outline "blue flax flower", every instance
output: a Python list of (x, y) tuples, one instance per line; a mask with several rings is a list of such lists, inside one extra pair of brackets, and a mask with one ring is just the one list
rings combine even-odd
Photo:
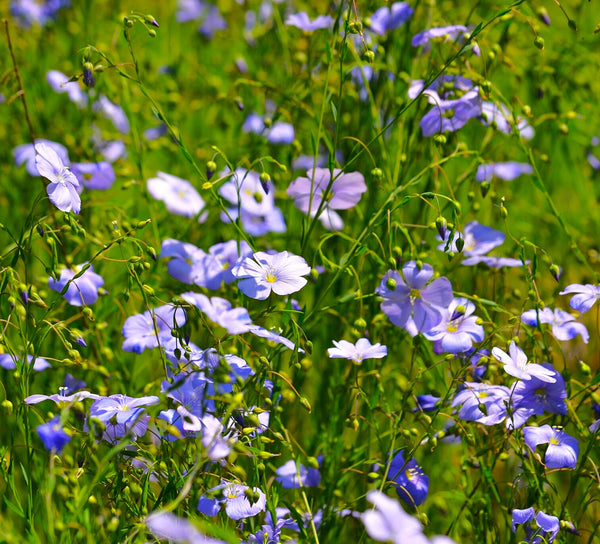
[(443, 243), (436, 247), (442, 251), (451, 251), (458, 254), (457, 240), (461, 239), (463, 243), (461, 252), (465, 258), (461, 263), (466, 266), (471, 266), (483, 263), (492, 268), (522, 266), (522, 262), (516, 259), (493, 257), (487, 255), (491, 250), (503, 244), (506, 236), (500, 231), (495, 230), (476, 221), (473, 221), (466, 224), (462, 233), (457, 231), (453, 233), (447, 232), (443, 239)]
[[(49, 362), (45, 359), (41, 357), (34, 357), (28, 353), (26, 356), (26, 363), (32, 366), (34, 371), (43, 371), (51, 366)], [(0, 367), (10, 370), (17, 368), (17, 362), (22, 359), (9, 353), (4, 353), (0, 355)]]
[(405, 462), (403, 455), (404, 450), (400, 450), (394, 457), (390, 464), (388, 474), (388, 479), (393, 482), (394, 486), (399, 498), (411, 506), (418, 506), (423, 503), (427, 496), (428, 492), (429, 478), (413, 458)]
[(144, 406), (152, 405), (159, 403), (159, 398), (155, 396), (147, 396), (139, 398), (133, 398), (120, 394), (116, 394), (108, 397), (101, 397), (94, 401), (90, 409), (90, 417), (99, 419), (105, 426), (102, 438), (113, 445), (120, 439), (130, 435), (132, 440), (144, 435), (147, 429), (149, 418), (145, 413)]
[(513, 410), (511, 421), (507, 420), (507, 425), (511, 428), (519, 428), (533, 415), (541, 415), (545, 412), (566, 415), (567, 411), (566, 401), (567, 395), (564, 379), (548, 362), (541, 365), (550, 371), (555, 380), (552, 384), (534, 377), (529, 380), (518, 380), (512, 387), (511, 397)]
[(442, 320), (439, 324), (428, 331), (424, 332), (424, 336), (430, 340), (434, 341), (434, 352), (438, 354), (441, 353), (463, 353), (469, 351), (473, 346), (473, 342), (481, 342), (484, 338), (484, 331), (483, 327), (479, 322), (479, 318), (472, 315), (475, 310), (475, 305), (471, 302), (464, 298), (456, 298), (450, 304), (447, 309), (442, 309)]
[(87, 189), (98, 190), (107, 190), (112, 186), (116, 178), (112, 164), (106, 161), (102, 161), (95, 163), (73, 163), (70, 167), (78, 179), (81, 186)]
[(319, 29), (330, 28), (333, 24), (333, 20), (331, 16), (321, 15), (311, 21), (305, 12), (300, 12), (296, 14), (290, 14), (285, 20), (285, 25), (294, 26), (306, 32), (312, 32)]
[(77, 178), (69, 169), (53, 148), (43, 143), (37, 143), (35, 146), (36, 155), (35, 162), (39, 174), (50, 182), (46, 189), (50, 200), (60, 211), (79, 213), (81, 206), (81, 201), (78, 192), (79, 186), (79, 182)]
[(123, 109), (118, 105), (113, 103), (105, 95), (100, 95), (92, 108), (101, 115), (112, 122), (114, 126), (120, 133), (125, 134), (129, 132), (130, 126), (129, 122)]
[[(202, 513), (209, 516), (216, 516), (223, 506), (228, 517), (233, 520), (238, 520), (254, 516), (265, 510), (266, 504), (266, 497), (263, 491), (258, 488), (250, 488), (244, 485), (231, 482), (223, 482), (218, 486), (209, 490), (211, 496), (204, 495), (200, 497), (197, 509)], [(252, 497), (252, 501), (248, 498), (248, 494)]]
[(439, 100), (425, 115), (420, 122), (420, 126), (424, 137), (456, 131), (463, 127), (471, 118), (479, 117), (481, 114), (481, 101), (478, 88), (474, 88), (467, 92), (460, 98), (448, 100)]
[(294, 460), (290, 460), (276, 470), (276, 479), (282, 486), (282, 487), (287, 489), (303, 487), (315, 487), (319, 486), (321, 480), (321, 476), (318, 468), (308, 468), (301, 464), (297, 465)]
[(180, 518), (171, 512), (163, 511), (154, 511), (145, 518), (145, 523), (148, 530), (158, 539), (165, 539), (180, 544), (225, 544), (225, 541), (220, 540), (208, 537), (198, 531), (193, 524), (184, 518)]
[(453, 407), (461, 406), (457, 416), (464, 421), (474, 421), (486, 425), (494, 425), (504, 421), (507, 416), (507, 406), (509, 402), (510, 394), (510, 390), (506, 387), (474, 382), (465, 382), (463, 388), (457, 393), (452, 402)]
[(287, 295), (299, 291), (306, 285), (307, 280), (303, 277), (310, 273), (310, 268), (302, 257), (284, 251), (280, 253), (269, 254), (264, 252), (255, 252), (252, 258), (246, 257), (233, 267), (232, 274), (239, 279), (238, 288), (248, 297), (260, 300), (266, 300), (272, 292), (278, 295)]
[(372, 490), (367, 493), (367, 500), (373, 504), (373, 509), (362, 513), (360, 517), (369, 536), (376, 541), (389, 542), (393, 544), (456, 544), (453, 540), (444, 535), (435, 536), (430, 539), (424, 535), (422, 525), (418, 519), (408, 514), (403, 510), (398, 502), (388, 497), (383, 493), (377, 490)]
[(425, 332), (430, 330), (442, 321), (442, 308), (448, 307), (453, 298), (450, 281), (446, 277), (441, 277), (428, 284), (428, 282), (433, 275), (433, 268), (427, 264), (423, 264), (420, 268), (414, 260), (403, 265), (402, 276), (396, 270), (390, 270), (383, 278), (377, 292), (383, 299), (381, 309), (396, 326), (406, 328), (412, 316), (417, 332)]
[(549, 383), (554, 383), (556, 380), (554, 371), (542, 365), (528, 362), (528, 359), (522, 349), (518, 347), (513, 340), (509, 347), (509, 354), (495, 346), (492, 350), (492, 355), (504, 365), (504, 370), (510, 375), (523, 380), (529, 380), (534, 377)]
[(139, 314), (131, 316), (125, 321), (122, 332), (125, 339), (122, 346), (123, 350), (130, 352), (141, 353), (146, 349), (152, 349), (170, 340), (172, 328), (184, 326), (186, 319), (185, 311), (181, 308), (177, 308), (171, 304), (167, 304)]
[(328, 358), (345, 358), (353, 361), (358, 364), (362, 363), (363, 359), (382, 358), (387, 355), (387, 347), (377, 343), (373, 346), (367, 338), (361, 338), (354, 344), (344, 340), (332, 342), (336, 347), (328, 349)]
[(84, 108), (88, 102), (88, 96), (81, 88), (78, 81), (70, 81), (70, 78), (62, 72), (55, 70), (51, 70), (46, 73), (46, 78), (53, 90), (59, 93), (67, 93), (69, 98), (72, 102), (76, 103), (79, 108)]
[(28, 28), (35, 24), (41, 27), (45, 26), (57, 18), (60, 9), (71, 6), (70, 0), (48, 0), (40, 2), (35, 0), (12, 0), (10, 4), (10, 13), (19, 23), (21, 27)]
[(90, 264), (83, 274), (76, 278), (75, 277), (87, 263), (83, 263), (72, 268), (74, 269), (63, 269), (58, 280), (51, 278), (48, 279), (48, 284), (51, 289), (60, 292), (68, 285), (67, 290), (62, 297), (70, 304), (74, 306), (80, 306), (93, 304), (97, 301), (99, 289), (103, 286), (104, 282), (103, 278), (94, 272), (92, 264)]
[(596, 301), (600, 299), (600, 286), (589, 284), (581, 285), (583, 284), (571, 284), (558, 294), (564, 295), (565, 294), (574, 294), (569, 303), (570, 307), (581, 313), (585, 313), (590, 310)]
[(71, 440), (71, 436), (65, 432), (60, 421), (60, 417), (56, 416), (48, 422), (37, 427), (36, 431), (47, 451), (60, 454), (67, 443)]
[(535, 427), (531, 426), (523, 428), (523, 433), (524, 441), (530, 449), (534, 452), (537, 445), (544, 444), (548, 444), (544, 461), (547, 468), (576, 468), (579, 449), (577, 439), (569, 435), (559, 428), (548, 425), (544, 425), (540, 427)]
[(449, 26), (432, 28), (421, 32), (417, 34), (412, 38), (411, 45), (415, 47), (423, 46), (427, 51), (430, 47), (430, 41), (439, 38), (444, 38), (444, 41), (455, 40), (469, 31), (465, 25), (451, 25)]
[(36, 155), (35, 145), (40, 144), (44, 144), (50, 147), (56, 152), (63, 163), (67, 165), (70, 163), (67, 148), (61, 144), (48, 140), (39, 138), (35, 140), (35, 144), (23, 144), (18, 146), (13, 149), (13, 155), (16, 167), (24, 163), (25, 163), (27, 172), (33, 176), (41, 176), (36, 165)]
[(176, 176), (159, 171), (156, 177), (148, 179), (147, 184), (147, 189), (151, 196), (157, 200), (161, 200), (165, 203), (167, 210), (171, 213), (191, 218), (198, 216), (199, 222), (204, 222), (207, 216), (207, 212), (201, 213), (205, 207), (205, 203), (197, 191), (190, 182)]
[(215, 297), (209, 298), (201, 293), (186, 292), (181, 295), (182, 298), (197, 308), (202, 312), (213, 322), (218, 324), (227, 330), (228, 333), (234, 335), (251, 331), (249, 327), (252, 323), (249, 315), (247, 309), (240, 307), (233, 308), (231, 302), (219, 297)]
[(389, 32), (398, 28), (408, 21), (414, 12), (413, 8), (406, 2), (395, 2), (389, 6), (385, 6), (377, 10), (371, 15), (368, 27), (369, 29), (379, 35), (384, 35)]
[(476, 174), (475, 180), (479, 182), (491, 181), (495, 177), (505, 180), (510, 181), (515, 179), (521, 175), (534, 173), (531, 165), (527, 163), (521, 163), (513, 161), (507, 162), (489, 163), (479, 165)]
[[(547, 514), (540, 510), (536, 515), (533, 507), (525, 509), (513, 509), (512, 514), (512, 531), (516, 534), (516, 525), (524, 524), (527, 538), (526, 542), (529, 544), (541, 544), (545, 542), (551, 543), (555, 538), (560, 528), (560, 522), (557, 517)], [(535, 518), (538, 528), (534, 529), (531, 524)]]
[(570, 340), (580, 335), (584, 343), (588, 343), (589, 339), (589, 334), (587, 329), (584, 324), (575, 321), (576, 317), (560, 309), (555, 309), (545, 308), (542, 310), (528, 310), (521, 315), (522, 322), (528, 325), (534, 326), (538, 326), (538, 322), (552, 325), (552, 334), (557, 340), (562, 341)]

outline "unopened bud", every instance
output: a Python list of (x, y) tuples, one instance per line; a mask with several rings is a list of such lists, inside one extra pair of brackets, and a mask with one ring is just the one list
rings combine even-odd
[(13, 411), (13, 404), (10, 400), (6, 399), (1, 403), (2, 412), (6, 415), (11, 415)]
[(379, 168), (373, 168), (371, 171), (371, 175), (376, 179), (380, 179), (383, 177), (383, 173), (381, 169)]
[(549, 26), (551, 25), (551, 21), (548, 12), (545, 7), (541, 7), (536, 10), (536, 13), (538, 17), (538, 19), (546, 25)]
[(207, 179), (211, 180), (211, 178), (214, 174), (217, 168), (216, 162), (212, 161), (208, 161), (206, 165), (206, 173)]
[(579, 362), (578, 360), (579, 367), (582, 373), (587, 376), (591, 375), (591, 370), (590, 366), (586, 363), (584, 361), (580, 360)]
[(445, 240), (447, 232), (447, 220), (442, 216), (438, 216), (435, 222), (435, 223), (438, 233), (442, 239), (443, 240)]
[(312, 409), (312, 408), (307, 398), (305, 397), (300, 397), (299, 402), (300, 400), (301, 405), (306, 409), (308, 413), (311, 413)]
[(387, 289), (391, 291), (395, 291), (397, 287), (397, 283), (395, 279), (390, 277), (388, 277), (386, 281), (386, 285)]
[(552, 264), (549, 268), (549, 270), (551, 274), (556, 281), (559, 281), (562, 271), (560, 267), (556, 264)]
[(271, 178), (269, 174), (265, 172), (264, 172), (260, 174), (260, 182), (265, 194), (269, 194), (270, 188), (270, 184)]
[(433, 138), (434, 143), (439, 146), (443, 146), (447, 141), (447, 137), (443, 134), (436, 134)]
[(373, 64), (375, 59), (375, 53), (371, 50), (366, 50), (363, 56), (365, 60), (366, 61), (371, 64)]
[(458, 252), (461, 253), (464, 247), (464, 239), (460, 236), (456, 239), (455, 244)]
[(145, 22), (154, 26), (159, 29), (159, 25), (155, 18), (152, 15), (148, 14), (145, 17)]
[(534, 46), (541, 50), (545, 49), (544, 48), (544, 40), (541, 36), (537, 36), (534, 41)]

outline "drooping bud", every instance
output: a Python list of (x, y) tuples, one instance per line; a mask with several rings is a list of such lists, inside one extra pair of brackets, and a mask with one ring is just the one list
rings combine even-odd
[(88, 87), (94, 87), (95, 83), (95, 79), (93, 75), (93, 65), (89, 62), (85, 62), (83, 65), (83, 80), (84, 84)]
[(144, 19), (146, 23), (156, 27), (157, 28), (159, 28), (159, 25), (155, 18), (152, 15), (148, 14), (147, 14)]
[(270, 188), (270, 183), (271, 179), (269, 174), (265, 172), (264, 172), (260, 174), (260, 182), (265, 194), (269, 194)]
[(206, 163), (206, 175), (208, 180), (210, 180), (214, 174), (217, 168), (217, 166), (215, 162), (211, 160)]
[(554, 279), (558, 282), (561, 276), (562, 272), (561, 268), (556, 264), (552, 264), (549, 268), (549, 270)]
[(534, 41), (534, 44), (538, 49), (543, 50), (544, 48), (544, 44), (545, 44), (544, 40), (541, 36), (537, 36)]
[(446, 239), (447, 231), (447, 220), (442, 216), (438, 216), (435, 222), (436, 228), (440, 237), (444, 240)]
[(455, 244), (458, 252), (461, 253), (464, 247), (464, 239), (460, 236), (456, 239)]
[(443, 146), (447, 141), (447, 137), (443, 134), (436, 134), (433, 138), (434, 143), (438, 146)]
[(539, 20), (545, 24), (545, 25), (549, 26), (551, 25), (551, 21), (548, 12), (545, 7), (541, 7), (536, 10), (536, 12)]
[(373, 177), (374, 178), (379, 180), (380, 179), (383, 177), (383, 173), (381, 169), (379, 168), (374, 168), (371, 170), (371, 174)]

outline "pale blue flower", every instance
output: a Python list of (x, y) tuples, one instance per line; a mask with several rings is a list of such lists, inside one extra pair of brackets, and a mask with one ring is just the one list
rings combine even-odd
[(539, 364), (529, 363), (527, 357), (521, 348), (520, 349), (513, 340), (509, 347), (509, 354), (495, 346), (492, 350), (492, 355), (504, 365), (504, 370), (510, 375), (523, 380), (529, 380), (534, 376), (543, 382), (553, 383), (557, 380), (554, 376), (554, 372)]
[(306, 285), (307, 281), (304, 277), (310, 273), (310, 268), (302, 257), (283, 251), (285, 252), (270, 254), (262, 252), (255, 252), (252, 258), (246, 257), (233, 267), (232, 274), (239, 279), (238, 288), (249, 297), (260, 300), (265, 300), (272, 292), (278, 295), (287, 295), (299, 291)]
[(552, 334), (557, 340), (562, 341), (570, 340), (580, 335), (584, 343), (588, 343), (589, 339), (589, 334), (587, 329), (583, 323), (576, 322), (574, 316), (560, 309), (555, 309), (545, 308), (538, 310), (532, 309), (525, 312), (521, 315), (522, 322), (532, 326), (538, 326), (538, 323), (550, 324), (552, 328)]
[(354, 344), (345, 340), (333, 341), (335, 348), (328, 348), (328, 357), (333, 358), (345, 358), (353, 361), (359, 365), (364, 359), (381, 358), (387, 356), (387, 347), (377, 343), (372, 345), (367, 338), (361, 338)]
[(562, 429), (548, 425), (544, 425), (540, 427), (525, 427), (523, 430), (523, 438), (528, 447), (534, 451), (536, 447), (541, 444), (548, 444), (544, 461), (547, 468), (567, 468), (576, 469), (578, 454), (579, 453), (578, 440), (564, 432)]
[(60, 211), (79, 213), (81, 206), (81, 201), (78, 193), (79, 183), (76, 177), (63, 162), (62, 160), (53, 148), (43, 143), (37, 143), (35, 146), (36, 155), (35, 162), (39, 174), (50, 182), (46, 188), (50, 200)]
[(208, 212), (201, 213), (205, 206), (205, 202), (197, 191), (190, 182), (176, 176), (158, 171), (156, 177), (148, 179), (147, 184), (148, 191), (153, 198), (164, 201), (168, 211), (174, 214), (192, 218), (198, 216), (198, 222), (205, 222)]
[(46, 73), (46, 78), (53, 90), (59, 93), (67, 93), (70, 100), (76, 104), (80, 109), (86, 106), (88, 102), (88, 96), (81, 88), (78, 81), (70, 81), (70, 78), (62, 72), (55, 70), (51, 70)]
[(47, 450), (53, 453), (60, 454), (67, 443), (71, 440), (71, 436), (65, 432), (61, 423), (59, 415), (55, 417), (46, 423), (41, 425), (36, 428), (36, 431), (44, 446)]
[(330, 28), (333, 24), (333, 18), (326, 15), (321, 15), (311, 21), (307, 14), (304, 12), (298, 12), (300, 13), (288, 15), (284, 24), (290, 26), (294, 26), (307, 32), (312, 32), (319, 29)]

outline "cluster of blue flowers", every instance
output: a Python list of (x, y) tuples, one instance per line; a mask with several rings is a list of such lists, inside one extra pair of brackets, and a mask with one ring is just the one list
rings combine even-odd
[[(202, 194), (192, 181), (158, 170), (139, 185), (158, 214), (168, 212), (190, 228), (160, 239), (160, 252), (152, 255), (171, 292), (166, 300), (144, 297), (144, 305), (123, 314), (121, 350), (132, 357), (152, 355), (164, 370), (160, 384), (150, 381), (140, 397), (130, 397), (122, 386), (111, 393), (108, 385), (88, 392), (86, 384), (69, 376), (57, 395), (32, 394), (23, 399), (28, 406), (53, 401), (58, 412), (35, 429), (43, 447), (53, 455), (61, 455), (78, 433), (109, 447), (123, 445), (130, 458), (119, 459), (161, 478), (160, 468), (146, 457), (149, 450), (183, 445), (193, 451), (194, 463), (212, 477), (213, 484), (196, 490), (195, 510), (204, 517), (226, 516), (245, 532), (244, 542), (270, 544), (291, 540), (311, 527), (316, 535), (325, 514), (323, 507), (313, 511), (305, 494), (303, 503), (269, 508), (269, 486), (282, 490), (323, 487), (321, 470), (329, 452), (307, 452), (303, 462), (290, 445), (290, 456), (263, 470), (272, 473), (255, 487), (233, 468), (239, 454), (263, 460), (272, 456), (254, 445), (284, 436), (275, 429), (284, 396), (275, 381), (281, 379), (307, 405), (286, 374), (273, 369), (264, 354), (285, 353), (298, 362), (306, 354), (325, 359), (325, 346), (314, 347), (301, 328), (307, 301), (326, 290), (319, 283), (318, 251), (310, 252), (302, 242), (300, 254), (272, 248), (264, 237), (271, 233), (287, 233), (291, 221), (282, 211), (284, 205), (303, 224), (302, 236), (322, 227), (324, 240), (343, 238), (346, 224), (363, 213), (355, 207), (375, 195), (378, 186), (367, 184), (358, 161), (345, 166), (336, 148), (321, 156), (296, 156), (292, 168), (301, 172), (284, 189), (256, 166), (209, 166)], [(432, 255), (412, 247), (409, 258), (378, 260), (377, 278), (367, 294), (352, 294), (357, 299), (377, 300), (381, 313), (371, 321), (388, 322), (397, 337), (458, 367), (446, 396), (424, 388), (405, 400), (415, 417), (446, 419), (446, 430), (388, 447), (371, 466), (379, 481), (363, 496), (373, 507), (363, 511), (331, 508), (335, 516), (356, 518), (373, 540), (404, 544), (453, 544), (448, 535), (426, 536), (421, 522), (381, 490), (393, 491), (412, 514), (428, 499), (429, 477), (421, 466), (421, 445), (460, 440), (466, 426), (497, 427), (516, 452), (541, 471), (580, 467), (579, 440), (565, 431), (569, 394), (565, 379), (536, 342), (537, 335), (549, 334), (557, 342), (591, 338), (581, 318), (600, 298), (600, 285), (573, 283), (558, 292), (569, 296), (572, 313), (537, 302), (519, 310), (508, 342), (490, 320), (486, 304), (476, 292), (464, 293), (426, 261)], [(130, 133), (130, 122), (122, 107), (57, 70), (47, 73), (47, 83), (94, 119), (91, 147), (96, 161), (71, 162), (66, 146), (41, 138), (13, 149), (14, 163), (44, 181), (48, 201), (62, 213), (85, 215), (90, 191), (107, 191), (116, 181), (115, 167), (128, 155), (122, 137)], [(408, 80), (408, 97), (425, 107), (417, 122), (423, 139), (458, 132), (473, 119), (500, 138), (533, 139), (534, 128), (502, 103), (492, 101), (472, 75), (443, 74), (432, 80)], [(463, 225), (457, 213), (451, 225), (440, 214), (433, 254), (447, 257), (454, 267), (506, 275), (532, 270), (523, 251), (518, 258), (496, 253), (506, 240), (506, 234), (473, 220)], [(102, 271), (103, 260), (91, 252), (51, 269), (43, 276), (58, 311), (85, 311), (121, 287)], [(325, 13), (315, 17), (288, 10), (282, 25), (307, 40), (311, 33), (339, 27), (358, 53), (366, 46), (373, 53), (389, 33), (405, 30), (415, 11), (407, 2), (395, 2), (375, 10), (350, 37), (349, 23)], [(394, 355), (395, 346), (378, 343), (364, 323), (350, 339), (328, 338), (327, 356), (331, 365), (347, 368), (348, 383), (377, 376), (386, 363), (365, 363)], [(255, 111), (246, 116), (239, 130), (265, 146), (293, 146), (297, 136), (290, 114), (266, 99), (263, 114)], [(193, 523), (164, 509), (144, 516), (145, 527), (155, 538), (180, 542), (223, 543), (202, 533)], [(413, 34), (410, 43), (420, 55), (427, 55), (435, 45), (445, 44), (478, 56), (482, 53), (471, 37), (474, 26), (457, 25), (433, 27)], [(488, 155), (475, 160), (469, 175), (484, 192), (491, 184), (537, 174), (531, 164)], [(537, 505), (512, 509), (512, 530), (523, 524), (528, 544), (551, 542), (569, 522), (539, 510)], [(202, 39), (210, 40), (229, 26), (219, 4), (197, 0), (179, 0), (176, 19), (179, 23), (196, 22)], [(396, 81), (396, 75), (362, 63), (345, 73), (360, 101), (368, 102), (377, 84)], [(24, 26), (49, 24), (69, 2), (11, 2), (11, 11)], [(0, 354), (1, 368), (41, 372), (56, 366), (46, 358), (22, 352)], [(274, 3), (264, 0), (257, 11), (247, 10), (243, 34), (251, 47), (258, 25), (272, 24)], [(188, 233), (216, 217), (224, 232), (236, 232), (216, 243), (203, 243)], [(169, 132), (165, 124), (145, 134), (148, 141)], [(71, 339), (85, 349), (87, 335), (76, 332)], [(140, 284), (142, 294), (153, 292), (151, 286)], [(600, 426), (600, 419), (588, 427), (593, 434)], [(27, 305), (30, 294), (25, 290), (21, 296)], [(357, 424), (356, 410), (347, 421)], [(193, 485), (196, 473), (185, 474)]]

